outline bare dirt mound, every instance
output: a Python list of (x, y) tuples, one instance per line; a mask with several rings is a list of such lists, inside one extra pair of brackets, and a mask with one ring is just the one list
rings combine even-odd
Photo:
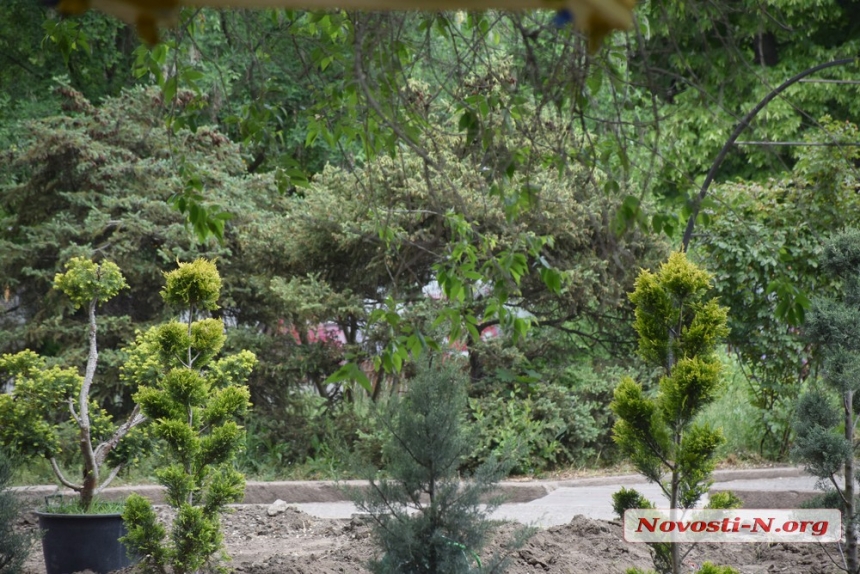
[[(653, 568), (653, 562), (647, 545), (624, 542), (621, 523), (593, 520), (578, 515), (567, 524), (539, 531), (514, 555), (507, 573), (512, 574), (532, 574), (536, 573), (559, 574), (623, 574), (628, 568), (635, 567), (645, 570)], [(736, 543), (732, 544), (701, 544), (692, 548), (684, 561), (686, 572), (694, 572), (706, 561), (734, 567), (742, 574), (786, 573), (809, 574), (831, 574), (839, 571), (826, 553), (838, 559), (840, 555), (835, 545), (798, 544), (768, 544)]]
[(580, 515), (573, 518), (569, 524), (538, 531), (511, 557), (510, 566), (506, 571), (510, 574), (545, 573), (565, 573), (610, 574), (623, 573), (629, 568), (649, 569), (654, 566), (648, 548), (642, 544), (629, 544), (624, 541), (621, 527), (616, 524), (602, 521), (592, 520)]
[[(229, 565), (237, 573), (259, 574), (367, 574), (366, 563), (375, 553), (369, 524), (363, 519), (342, 520), (320, 519), (291, 508), (270, 517), (266, 505), (243, 505), (223, 517), (223, 530), (228, 553), (233, 557)], [(520, 548), (512, 550), (506, 546), (516, 528), (512, 525), (503, 525), (485, 554), (505, 554), (509, 557), (507, 572), (511, 574), (622, 574), (630, 567), (649, 569), (654, 566), (647, 545), (625, 543), (620, 523), (594, 520), (577, 515), (568, 524), (538, 531)], [(684, 563), (690, 573), (706, 561), (733, 566), (744, 574), (778, 573), (829, 574), (838, 571), (824, 552), (828, 549), (833, 557), (839, 557), (838, 550), (832, 545), (826, 548), (811, 544), (702, 544), (693, 549)], [(34, 546), (26, 566), (26, 574), (45, 574), (39, 543)], [(19, 523), (20, 528), (34, 529), (36, 521), (25, 515)], [(167, 519), (165, 508), (161, 515)]]

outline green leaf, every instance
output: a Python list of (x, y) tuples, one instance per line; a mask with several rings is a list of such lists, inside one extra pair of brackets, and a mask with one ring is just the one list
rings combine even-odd
[(169, 78), (164, 84), (162, 88), (163, 97), (165, 102), (172, 102), (176, 94), (177, 88), (177, 77), (174, 75)]
[(561, 294), (562, 282), (561, 274), (556, 269), (550, 268), (541, 268), (540, 271), (541, 279), (550, 291), (556, 294)]
[(357, 364), (351, 362), (347, 362), (325, 380), (326, 383), (339, 383), (347, 381), (352, 381), (356, 382), (369, 393), (372, 392), (372, 383)]

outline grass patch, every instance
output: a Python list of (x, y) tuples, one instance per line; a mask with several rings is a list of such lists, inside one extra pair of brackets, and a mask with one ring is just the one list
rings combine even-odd
[[(36, 459), (16, 461), (16, 466), (14, 474), (9, 486), (25, 486), (58, 484), (57, 479), (48, 461), (41, 458)], [(123, 470), (110, 485), (110, 487), (128, 485), (155, 484), (154, 472), (158, 465), (154, 457), (148, 455), (137, 464)], [(68, 472), (67, 476), (75, 474), (74, 470), (82, 468), (81, 465), (73, 464), (60, 465)], [(80, 475), (80, 470), (76, 473)]]
[(110, 501), (95, 499), (88, 510), (83, 510), (80, 505), (77, 497), (47, 497), (45, 506), (41, 507), (39, 511), (57, 514), (86, 514), (90, 515), (113, 514), (121, 514), (125, 507), (125, 503), (121, 501)]
[(721, 352), (720, 359), (723, 366), (723, 387), (722, 392), (717, 400), (705, 408), (698, 418), (698, 422), (709, 424), (713, 427), (722, 428), (727, 442), (721, 447), (720, 456), (734, 462), (761, 459), (758, 450), (762, 431), (756, 427), (761, 415), (750, 403), (748, 383), (734, 357)]

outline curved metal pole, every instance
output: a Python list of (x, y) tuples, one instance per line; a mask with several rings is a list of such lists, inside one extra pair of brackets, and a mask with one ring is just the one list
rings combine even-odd
[(715, 177), (717, 172), (732, 146), (740, 135), (749, 125), (753, 118), (777, 96), (795, 83), (808, 76), (828, 68), (854, 63), (857, 58), (844, 58), (812, 67), (790, 78), (772, 91), (748, 113), (742, 118), (717, 156), (708, 173), (697, 196), (692, 204), (692, 211), (683, 236), (683, 250), (687, 252), (701, 204), (707, 194), (710, 185)]

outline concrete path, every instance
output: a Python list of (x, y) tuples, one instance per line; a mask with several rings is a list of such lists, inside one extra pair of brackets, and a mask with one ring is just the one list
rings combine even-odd
[[(610, 496), (622, 487), (635, 488), (658, 506), (669, 506), (658, 487), (648, 483), (641, 475), (626, 475), (552, 481), (505, 481), (499, 485), (499, 490), (509, 500), (495, 512), (494, 517), (544, 527), (567, 523), (578, 514), (597, 519), (615, 519)], [(815, 494), (816, 479), (805, 474), (801, 469), (794, 467), (774, 467), (770, 468), (718, 471), (714, 473), (715, 482), (711, 491), (731, 490), (741, 497), (746, 508), (793, 508)], [(282, 482), (248, 482), (244, 504), (269, 504), (279, 499), (312, 515), (325, 518), (349, 518), (357, 511), (342, 486), (360, 487), (365, 483), (358, 481), (333, 482), (329, 481), (286, 481)], [(162, 488), (155, 486), (130, 486), (106, 489), (104, 498), (121, 499), (133, 491), (146, 496), (156, 503), (163, 503)], [(56, 492), (56, 487), (23, 487), (15, 489), (20, 497), (39, 502), (47, 495)]]
[[(527, 501), (504, 504), (493, 514), (494, 518), (516, 521), (535, 526), (546, 527), (568, 523), (574, 516), (581, 514), (590, 518), (609, 520), (616, 518), (612, 508), (612, 495), (622, 487), (634, 488), (658, 506), (668, 507), (668, 501), (657, 486), (646, 482), (641, 475), (565, 481), (541, 482), (548, 491), (546, 495)], [(799, 469), (785, 468), (776, 472), (772, 469), (763, 469), (759, 471), (731, 471), (717, 474), (712, 492), (720, 490), (733, 490), (745, 499), (745, 507), (782, 508), (785, 500), (801, 501), (813, 495), (816, 482), (815, 478), (803, 475)], [(358, 510), (349, 502), (289, 504), (311, 515), (329, 518), (348, 518)], [(752, 492), (759, 496), (768, 496), (781, 505), (751, 506), (746, 499)], [(513, 486), (519, 484), (528, 485), (533, 483), (506, 483), (503, 487), (510, 491), (521, 487)]]

